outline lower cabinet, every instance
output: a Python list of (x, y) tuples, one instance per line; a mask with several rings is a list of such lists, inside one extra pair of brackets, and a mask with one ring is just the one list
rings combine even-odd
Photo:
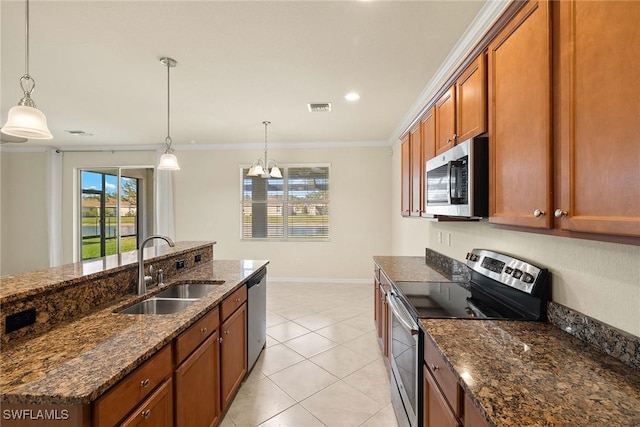
[(172, 380), (170, 379), (165, 382), (144, 402), (120, 425), (123, 427), (147, 426), (160, 427), (171, 427), (173, 424), (173, 409), (172, 386)]
[(226, 410), (239, 386), (247, 371), (247, 304), (244, 303), (231, 315), (223, 322), (220, 329), (221, 333), (220, 347), (221, 365), (221, 407), (222, 411)]
[(424, 339), (423, 391), (423, 427), (487, 427), (488, 425), (479, 411), (473, 404), (468, 396), (464, 394), (461, 386), (432, 341), (428, 337)]
[(379, 342), (382, 350), (385, 357), (389, 358), (389, 348), (390, 344), (389, 339), (390, 308), (388, 305), (386, 298), (386, 292), (391, 289), (389, 281), (384, 274), (380, 271), (379, 267), (375, 266), (374, 283), (374, 318)]
[(176, 427), (205, 426), (215, 426), (219, 422), (220, 414), (220, 399), (219, 395), (220, 381), (219, 334), (216, 330), (203, 344), (176, 369), (174, 374), (175, 386)]

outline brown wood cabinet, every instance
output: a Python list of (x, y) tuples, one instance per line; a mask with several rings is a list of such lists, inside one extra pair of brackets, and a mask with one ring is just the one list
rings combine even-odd
[(401, 145), (401, 216), (410, 216), (412, 207), (411, 202), (412, 190), (411, 186), (412, 182), (411, 169), (411, 151), (409, 135), (408, 133), (402, 140)]
[(489, 221), (493, 223), (543, 228), (549, 228), (553, 225), (552, 202), (552, 180), (553, 164), (552, 160), (551, 93), (551, 44), (549, 3), (544, 0), (529, 2), (496, 37), (489, 45), (489, 90), (490, 204)]
[[(95, 427), (112, 426), (117, 424), (137, 407), (161, 385), (166, 384), (165, 380), (170, 380), (172, 369), (172, 362), (171, 345), (167, 345), (150, 359), (133, 371), (106, 393), (94, 402), (93, 415)], [(151, 404), (148, 400), (143, 405)], [(160, 404), (154, 400), (153, 405)], [(167, 396), (159, 398), (164, 400)]]
[[(224, 412), (231, 402), (244, 377), (247, 372), (247, 319), (246, 286), (245, 287), (245, 299), (236, 311), (223, 321), (220, 328), (220, 354), (221, 376), (221, 410)], [(236, 297), (232, 295), (225, 300)], [(223, 301), (223, 309), (221, 313), (225, 311)], [(233, 302), (237, 303), (234, 299)]]
[(390, 288), (390, 281), (381, 271), (377, 265), (375, 266), (374, 287), (374, 317), (378, 339), (380, 345), (384, 355), (387, 359), (389, 357), (390, 343), (389, 339), (390, 333), (390, 321), (391, 319), (390, 308), (387, 302), (386, 295)]
[(216, 330), (174, 371), (175, 385), (176, 427), (205, 426), (215, 426), (219, 422), (220, 414), (220, 353), (219, 334)]
[(574, 0), (559, 2), (560, 21), (558, 26), (560, 45), (560, 106), (558, 133), (556, 140), (559, 148), (559, 174), (557, 186), (560, 196), (556, 201), (554, 213), (558, 216), (558, 226), (565, 230), (640, 237), (640, 144), (637, 139), (640, 132), (640, 82), (638, 75), (640, 60), (637, 47), (640, 43), (640, 2), (602, 1), (587, 2)]
[(464, 427), (488, 427), (488, 423), (484, 418), (481, 413), (474, 405), (468, 395), (465, 395), (464, 402), (464, 419), (463, 421)]
[(453, 85), (437, 100), (434, 107), (435, 111), (435, 144), (436, 154), (440, 154), (451, 148), (455, 145), (457, 140), (456, 127), (456, 86)]
[(175, 394), (175, 423), (176, 427), (203, 426), (213, 426), (219, 422), (220, 414), (220, 352), (218, 327), (220, 323), (220, 310), (216, 307), (191, 326), (174, 340), (174, 352), (177, 367), (174, 372)]
[(423, 427), (461, 427), (462, 425), (460, 421), (453, 412), (448, 403), (444, 395), (440, 390), (436, 381), (431, 374), (431, 372), (426, 365), (423, 368), (423, 379), (424, 383), (423, 406), (424, 410)]
[(424, 189), (424, 170), (423, 147), (421, 133), (421, 127), (419, 123), (410, 132), (410, 158), (411, 190), (411, 199), (410, 203), (411, 209), (410, 216), (420, 216), (424, 210), (424, 203), (423, 199)]
[(466, 68), (456, 82), (456, 119), (457, 141), (461, 142), (486, 132), (488, 128), (487, 121), (487, 87), (486, 54), (483, 52)]
[[(426, 161), (436, 156), (436, 139), (435, 116), (435, 107), (433, 107), (425, 113), (421, 119), (421, 131), (423, 150), (423, 168), (425, 167)], [(423, 170), (423, 186), (425, 185), (424, 182), (425, 173)]]
[(123, 427), (173, 427), (173, 410), (172, 387), (172, 380), (168, 379), (144, 402), (140, 406), (134, 410), (128, 418), (119, 425)]

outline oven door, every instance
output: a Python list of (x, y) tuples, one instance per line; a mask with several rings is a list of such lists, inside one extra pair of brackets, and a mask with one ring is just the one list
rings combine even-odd
[(418, 346), (419, 332), (417, 324), (393, 290), (387, 294), (387, 301), (391, 308), (390, 357), (392, 372), (391, 384), (392, 394), (392, 401), (399, 425), (404, 426), (417, 427), (418, 423)]

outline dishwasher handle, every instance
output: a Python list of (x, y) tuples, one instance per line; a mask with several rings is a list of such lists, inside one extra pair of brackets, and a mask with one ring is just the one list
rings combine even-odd
[(267, 272), (266, 268), (262, 268), (262, 269), (248, 279), (246, 283), (247, 284), (247, 288), (251, 288), (252, 287), (260, 284), (266, 276)]

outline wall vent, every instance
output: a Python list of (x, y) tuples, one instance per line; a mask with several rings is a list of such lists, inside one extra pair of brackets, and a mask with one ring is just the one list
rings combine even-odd
[(308, 103), (307, 105), (309, 113), (310, 112), (331, 112), (331, 105), (330, 101), (325, 103)]

